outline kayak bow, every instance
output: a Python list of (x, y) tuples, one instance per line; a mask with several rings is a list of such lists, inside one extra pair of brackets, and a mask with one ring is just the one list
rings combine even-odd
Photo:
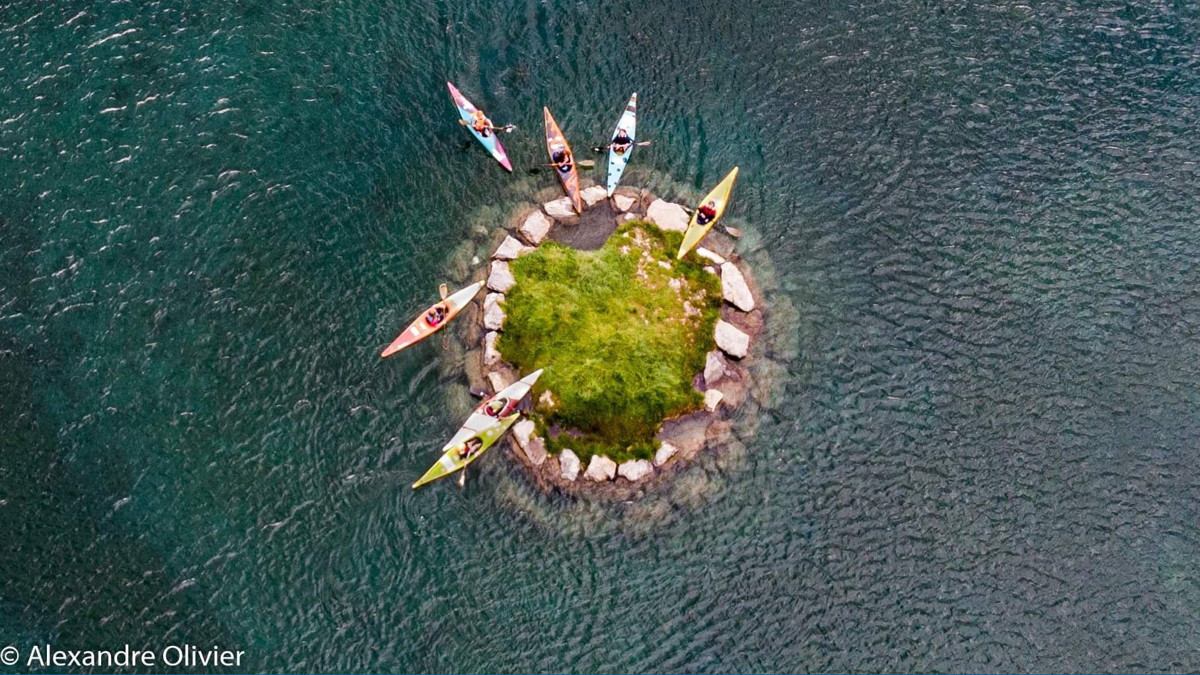
[[(381, 354), (381, 358), (386, 358), (420, 341), (442, 329), (469, 303), (483, 286), (485, 282), (479, 281), (447, 297), (431, 306), (420, 314)], [(431, 325), (425, 318), (440, 305), (444, 312), (442, 320), (435, 325)]]
[(713, 201), (716, 214), (707, 224), (702, 225), (698, 222), (699, 208), (693, 213), (676, 258), (681, 259), (697, 245), (723, 215), (729, 203), (730, 195), (736, 181), (739, 169), (735, 167), (700, 203), (700, 207)]
[(497, 137), (497, 131), (492, 130), (485, 136), (473, 128), (474, 114), (477, 108), (467, 99), (459, 91), (452, 83), (446, 82), (447, 86), (462, 120), (474, 136), (505, 169), (512, 173), (512, 165)]

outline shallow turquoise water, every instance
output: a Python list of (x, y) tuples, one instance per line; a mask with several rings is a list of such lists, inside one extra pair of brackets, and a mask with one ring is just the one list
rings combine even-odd
[[(556, 2), (349, 2), (8, 3), (0, 18), (0, 534), (0, 643), (71, 648), (194, 642), (246, 650), (254, 671), (1196, 670), (1200, 598), (1196, 405), (1200, 399), (1197, 7), (1176, 3), (1030, 5)], [(629, 177), (695, 191), (742, 166), (733, 216), (748, 225), (747, 247), (775, 270), (770, 305), (797, 310), (771, 357), (784, 364), (776, 407), (765, 412), (743, 456), (712, 459), (643, 510), (535, 498), (510, 462), (497, 453), (467, 489), (408, 490), (457, 421), (443, 410), (456, 388), (437, 345), (382, 363), (376, 355), (446, 276), (456, 244), (552, 179), (521, 172), (541, 160), (540, 107), (547, 103), (578, 148), (603, 138), (632, 90), (640, 93), (639, 135), (656, 143), (636, 153)], [(455, 125), (445, 79), (519, 132), (503, 138), (519, 174), (508, 177)]]

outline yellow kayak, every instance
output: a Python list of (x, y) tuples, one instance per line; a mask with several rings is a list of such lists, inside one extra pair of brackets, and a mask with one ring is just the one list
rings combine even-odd
[(442, 457), (412, 486), (414, 489), (464, 468), (493, 446), (520, 417), (520, 413), (514, 413), (506, 417), (499, 419), (489, 426), (477, 432), (465, 440), (445, 448)]
[[(731, 193), (737, 178), (739, 168), (735, 167), (710, 193), (704, 197), (699, 206), (693, 214), (677, 255), (677, 259), (681, 259), (697, 245), (723, 215), (728, 205)], [(705, 222), (700, 222), (703, 216), (707, 216)]]

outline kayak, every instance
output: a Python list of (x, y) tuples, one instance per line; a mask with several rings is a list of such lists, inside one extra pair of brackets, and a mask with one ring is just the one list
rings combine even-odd
[(440, 459), (417, 481), (412, 485), (414, 489), (464, 468), (480, 456), (500, 439), (503, 435), (520, 417), (520, 413), (514, 413), (506, 417), (494, 420), (490, 426), (472, 434), (465, 440), (446, 449)]
[[(692, 216), (677, 255), (677, 259), (681, 259), (697, 245), (723, 215), (729, 202), (730, 195), (735, 184), (739, 169), (735, 167), (715, 188), (704, 197), (699, 206)], [(698, 222), (699, 208), (710, 202), (717, 213), (707, 224), (702, 225)]]
[(517, 406), (527, 395), (544, 370), (539, 369), (505, 388), (480, 403), (443, 449), (446, 450), (465, 441), (476, 433), (494, 424), (498, 418), (506, 417), (516, 411)]
[[(444, 298), (421, 313), (381, 354), (381, 358), (386, 358), (420, 341), (442, 329), (470, 302), (484, 285), (483, 281), (475, 283)], [(443, 314), (441, 320), (433, 324), (427, 319), (433, 312), (440, 308)]]
[(474, 120), (473, 116), (477, 109), (469, 100), (464, 97), (452, 83), (447, 82), (447, 86), (461, 118), (473, 135), (504, 168), (510, 172), (513, 170), (511, 163), (499, 141), (495, 130), (489, 131), (487, 137), (474, 129), (473, 124)]
[(582, 213), (582, 204), (580, 192), (580, 183), (575, 158), (568, 142), (548, 109), (544, 106), (544, 116), (547, 148), (553, 165), (553, 157), (555, 146), (559, 146), (566, 151), (568, 158), (568, 166), (565, 172), (557, 166), (552, 166), (564, 188), (571, 200), (574, 210), (578, 213)]
[(610, 145), (608, 157), (607, 196), (612, 197), (634, 148), (629, 148), (620, 154), (610, 146), (616, 138), (621, 129), (625, 130), (630, 140), (636, 140), (636, 116), (637, 96), (635, 92), (631, 97), (623, 113), (619, 119), (615, 130), (610, 140)]

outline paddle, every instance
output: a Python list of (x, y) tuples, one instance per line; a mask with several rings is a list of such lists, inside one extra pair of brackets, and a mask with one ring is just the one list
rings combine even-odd
[[(488, 129), (497, 132), (511, 133), (517, 129), (516, 125), (510, 123), (502, 127), (497, 127), (493, 125), (489, 124)], [(474, 129), (474, 126), (461, 118), (458, 121), (460, 125)]]
[[(595, 166), (595, 160), (578, 160), (575, 165), (581, 169), (593, 169)], [(551, 163), (544, 163), (536, 165), (530, 169), (529, 173), (539, 173), (541, 167), (558, 167), (559, 165)]]
[[(608, 151), (613, 146), (609, 145), (599, 146), (594, 146), (592, 149), (593, 152), (599, 153)], [(645, 147), (651, 145), (653, 141), (641, 141), (639, 142), (635, 142), (633, 145), (637, 147)]]

